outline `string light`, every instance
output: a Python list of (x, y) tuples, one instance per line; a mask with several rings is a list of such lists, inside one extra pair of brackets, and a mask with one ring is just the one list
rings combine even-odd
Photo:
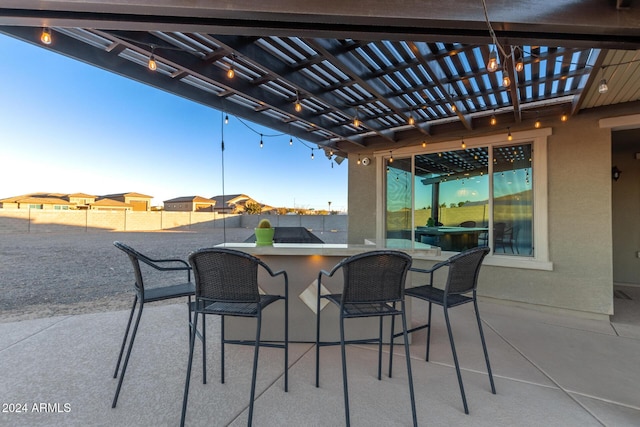
[(423, 140), (422, 143), (422, 147), (425, 148), (426, 148), (427, 144), (426, 141)]
[(522, 58), (519, 58), (516, 63), (516, 71), (519, 72), (523, 71), (524, 67), (524, 63)]
[(356, 107), (355, 111), (355, 115), (353, 121), (353, 126), (357, 128), (359, 128), (361, 123), (358, 116), (358, 107)]
[(46, 45), (50, 45), (52, 43), (52, 39), (51, 32), (49, 28), (43, 28), (40, 39), (42, 43)]
[(568, 119), (568, 115), (567, 117), (566, 113), (563, 113), (561, 117), (561, 121), (564, 122), (566, 122)]
[(497, 53), (493, 47), (492, 46), (487, 65), (487, 71), (491, 72), (495, 72), (498, 68)]
[(296, 93), (296, 101), (294, 105), (294, 108), (296, 112), (300, 113), (302, 110), (302, 104), (300, 103), (299, 94), (297, 90)]
[(225, 115), (225, 118), (224, 123), (227, 124), (229, 123), (229, 119), (228, 115)]
[(360, 153), (359, 155), (358, 153), (357, 165), (360, 165), (361, 163)]
[(227, 76), (229, 79), (233, 79), (235, 77), (235, 73), (234, 66), (235, 57), (236, 56), (232, 55), (232, 62), (227, 72)]
[(293, 142), (292, 137), (290, 137), (289, 145), (292, 146)]
[(536, 120), (534, 124), (534, 127), (537, 129), (541, 127), (541, 123), (539, 119), (540, 118), (536, 118)]
[(157, 69), (157, 65), (154, 54), (155, 47), (153, 46), (151, 46), (151, 54), (148, 61), (148, 69), (152, 71), (154, 71)]
[(492, 114), (490, 120), (490, 124), (493, 126), (497, 124), (497, 119), (495, 115), (496, 114)]
[(513, 137), (510, 130), (510, 127), (506, 128), (508, 129), (508, 133), (507, 138), (508, 141), (512, 141), (513, 139)]
[(264, 135), (260, 134), (260, 148), (263, 148), (263, 136)]
[(415, 120), (412, 114), (411, 114), (408, 119), (408, 124), (412, 126), (415, 124)]
[(466, 148), (466, 143), (465, 143), (463, 138), (462, 137), (461, 144), (461, 148), (464, 149)]
[(312, 147), (311, 152), (311, 159), (314, 160), (314, 150)]
[(509, 77), (508, 72), (505, 68), (503, 71), (503, 79), (502, 81), (503, 87), (507, 88), (510, 86), (511, 82), (510, 78)]

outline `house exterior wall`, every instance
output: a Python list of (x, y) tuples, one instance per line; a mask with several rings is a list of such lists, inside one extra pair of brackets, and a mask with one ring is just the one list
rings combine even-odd
[[(551, 271), (495, 266), (487, 259), (480, 276), (479, 295), (519, 303), (531, 304), (555, 310), (571, 310), (590, 317), (604, 317), (613, 313), (612, 215), (611, 208), (611, 129), (600, 129), (598, 122), (600, 118), (623, 113), (614, 109), (602, 109), (573, 117), (567, 122), (544, 123), (552, 128), (547, 147), (549, 255), (553, 267)], [(358, 157), (351, 155), (349, 165), (349, 243), (362, 243), (362, 239), (376, 235), (376, 208), (379, 212), (384, 205), (382, 183), (377, 183), (373, 155), (371, 165), (364, 167), (353, 161)], [(415, 261), (419, 266), (426, 267), (434, 264), (430, 262)], [(423, 280), (415, 275), (413, 280)]]

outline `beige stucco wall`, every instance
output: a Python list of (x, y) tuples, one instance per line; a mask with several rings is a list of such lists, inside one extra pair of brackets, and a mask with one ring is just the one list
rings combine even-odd
[[(545, 126), (552, 126), (552, 134), (548, 140), (548, 231), (550, 260), (553, 264), (553, 271), (521, 269), (485, 265), (480, 278), (479, 293), (485, 296), (514, 302), (531, 304), (549, 308), (570, 310), (597, 317), (613, 313), (612, 223), (611, 202), (611, 133), (609, 129), (601, 129), (598, 122), (600, 118), (623, 113), (618, 110), (603, 109), (572, 117), (567, 123), (546, 121)], [(375, 198), (382, 197), (383, 191), (375, 189), (375, 168), (358, 166), (355, 161), (349, 161), (349, 242), (361, 243), (363, 238), (375, 235)], [(512, 131), (531, 129), (531, 124), (521, 127), (513, 126)], [(423, 262), (424, 267), (430, 262)]]

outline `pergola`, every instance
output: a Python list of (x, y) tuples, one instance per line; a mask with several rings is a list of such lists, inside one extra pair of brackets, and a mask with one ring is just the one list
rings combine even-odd
[[(640, 79), (635, 77), (640, 62), (640, 10), (629, 0), (608, 1), (594, 0), (522, 1), (463, 0), (454, 2), (390, 0), (361, 3), (338, 1), (228, 1), (140, 0), (135, 2), (114, 0), (76, 1), (8, 0), (0, 8), (0, 32), (270, 128), (318, 145), (330, 157), (402, 147), (445, 138), (462, 138), (478, 134), (504, 132), (513, 127), (533, 127), (550, 116), (575, 115), (586, 109), (640, 99)], [(50, 31), (51, 44), (41, 43), (42, 30)], [(495, 72), (489, 64), (492, 55), (498, 60)], [(149, 70), (150, 59), (155, 61), (155, 70)]]

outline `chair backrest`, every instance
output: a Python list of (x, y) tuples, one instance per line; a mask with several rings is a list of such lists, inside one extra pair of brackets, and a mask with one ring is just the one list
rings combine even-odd
[(483, 260), (490, 250), (488, 247), (484, 246), (470, 249), (462, 252), (448, 259), (447, 262), (449, 269), (447, 280), (445, 288), (445, 293), (450, 294), (463, 294), (476, 289), (480, 268)]
[(398, 301), (403, 299), (406, 276), (413, 260), (408, 254), (398, 251), (382, 250), (367, 252), (350, 257), (342, 261), (339, 265), (343, 270), (344, 280), (342, 302), (347, 303), (370, 302)]
[(204, 298), (209, 300), (231, 302), (260, 302), (260, 295), (258, 285), (258, 266), (263, 264), (260, 260), (244, 252), (223, 248), (208, 248), (195, 251), (189, 255), (189, 262), (193, 270), (196, 287), (195, 298)]
[(149, 258), (127, 245), (117, 241), (113, 243), (115, 247), (125, 252), (129, 258), (132, 264), (134, 270), (135, 280), (134, 284), (136, 288), (139, 292), (144, 293), (144, 282), (142, 273), (139, 261), (146, 262)]
[(461, 222), (459, 226), (462, 227), (468, 228), (472, 228), (476, 227), (476, 222), (471, 220), (467, 221)]

